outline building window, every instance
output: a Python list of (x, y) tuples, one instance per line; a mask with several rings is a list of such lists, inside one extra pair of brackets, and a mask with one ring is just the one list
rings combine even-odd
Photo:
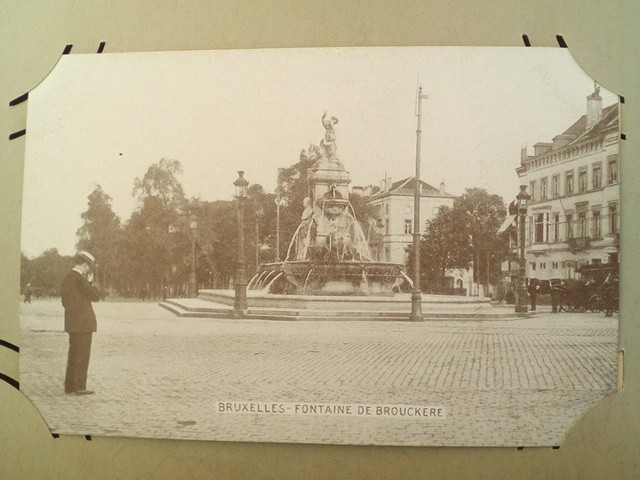
[(579, 238), (583, 238), (587, 236), (587, 226), (586, 228), (587, 220), (586, 222), (587, 212), (585, 211), (579, 211), (577, 214), (577, 237)]
[(552, 239), (551, 241), (556, 242), (560, 241), (560, 215), (557, 213), (553, 213), (553, 218)]
[(412, 220), (410, 219), (405, 219), (404, 224), (404, 233), (407, 234), (411, 234), (413, 233), (412, 228)]
[(579, 169), (578, 176), (578, 191), (581, 192), (585, 192), (587, 189), (587, 171), (586, 167)]
[(385, 204), (385, 213), (388, 214), (389, 214), (389, 204), (387, 204), (389, 203)]
[(541, 179), (540, 188), (540, 195), (541, 199), (546, 199), (547, 197), (547, 177)]
[(617, 216), (617, 205), (615, 204), (610, 204), (609, 207), (609, 232), (612, 236), (613, 235), (618, 233)]
[(385, 234), (388, 235), (390, 234), (390, 223), (389, 219), (385, 219)]
[(536, 243), (540, 243), (544, 241), (543, 238), (544, 227), (543, 220), (544, 222), (543, 215), (544, 214), (536, 214), (535, 217), (535, 235), (534, 242)]
[(598, 189), (602, 187), (602, 172), (601, 165), (602, 164), (598, 163), (593, 165), (592, 178), (593, 189)]
[(534, 243), (543, 243), (549, 240), (549, 213), (540, 213), (535, 215), (535, 228), (534, 232), (535, 236)]
[(536, 200), (536, 182), (534, 181), (530, 181), (529, 189), (530, 197), (530, 201), (532, 201), (532, 202)]
[(559, 267), (559, 263), (557, 262), (552, 262), (552, 269), (558, 269)]
[(554, 175), (552, 178), (552, 182), (551, 186), (552, 192), (552, 196), (556, 197), (559, 196), (559, 187), (560, 179), (559, 175)]
[(566, 172), (565, 179), (565, 195), (569, 195), (573, 194), (574, 190), (574, 175), (573, 171), (568, 171), (570, 172)]
[(385, 261), (390, 262), (391, 260), (391, 251), (389, 246), (385, 246)]
[(593, 218), (592, 233), (593, 238), (601, 238), (602, 234), (601, 229), (601, 220), (600, 211), (595, 209), (592, 213)]
[(618, 155), (614, 155), (610, 157), (609, 156), (607, 161), (608, 167), (608, 183), (610, 184), (618, 182)]
[(573, 220), (573, 215), (571, 214), (566, 214), (566, 240), (570, 239), (574, 237), (573, 232), (573, 224), (572, 226)]

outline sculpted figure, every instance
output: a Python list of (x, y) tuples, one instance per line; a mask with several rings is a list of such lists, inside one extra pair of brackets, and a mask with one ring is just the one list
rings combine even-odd
[(325, 135), (323, 140), (321, 140), (321, 145), (329, 162), (337, 162), (335, 155), (337, 148), (335, 141), (336, 141), (335, 131), (333, 126), (338, 123), (338, 119), (335, 117), (327, 118), (327, 114), (325, 111), (322, 118), (322, 123), (325, 129)]
[(304, 209), (301, 218), (301, 223), (299, 230), (297, 250), (297, 254), (296, 256), (297, 260), (303, 260), (307, 259), (309, 245), (310, 243), (311, 229), (314, 211), (311, 204), (311, 200), (308, 196), (303, 199), (303, 205)]

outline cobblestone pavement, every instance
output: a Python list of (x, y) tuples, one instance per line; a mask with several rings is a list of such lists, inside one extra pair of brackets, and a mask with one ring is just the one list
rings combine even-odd
[[(38, 300), (22, 306), (22, 330), (20, 364), (21, 391), (37, 406), (53, 433), (104, 436), (244, 441), (447, 446), (558, 446), (573, 423), (595, 403), (615, 390), (618, 320), (599, 314), (538, 313), (534, 317), (512, 320), (401, 322), (275, 321), (179, 318), (153, 303), (106, 302), (95, 305), (100, 330), (94, 335), (88, 387), (97, 392), (90, 396), (70, 396), (62, 393), (68, 340), (63, 330), (62, 308), (57, 300)], [(442, 407), (441, 416), (431, 416), (433, 410), (383, 410), (382, 405)], [(244, 413), (221, 411), (219, 402), (230, 402)], [(356, 415), (366, 405), (371, 406), (370, 415)], [(322, 414), (309, 414), (309, 409), (319, 404)]]

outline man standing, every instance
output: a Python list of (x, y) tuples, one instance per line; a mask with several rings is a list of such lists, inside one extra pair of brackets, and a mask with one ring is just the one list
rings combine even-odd
[(91, 347), (92, 335), (97, 329), (96, 317), (91, 303), (100, 300), (100, 293), (93, 283), (93, 274), (90, 270), (95, 262), (94, 256), (84, 250), (74, 256), (74, 266), (71, 272), (64, 279), (61, 286), (61, 298), (65, 313), (65, 330), (69, 336), (69, 346), (65, 382), (65, 393), (79, 395), (93, 394), (94, 392), (86, 389), (87, 374)]

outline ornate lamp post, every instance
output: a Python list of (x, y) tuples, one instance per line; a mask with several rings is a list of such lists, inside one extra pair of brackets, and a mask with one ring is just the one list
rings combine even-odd
[(234, 286), (235, 290), (235, 294), (233, 316), (236, 318), (243, 318), (248, 307), (246, 290), (247, 284), (245, 270), (246, 265), (244, 247), (244, 212), (247, 195), (247, 188), (249, 183), (244, 177), (244, 171), (238, 171), (239, 177), (234, 181), (235, 191), (235, 196), (237, 203), (237, 218), (239, 239), (238, 250), (237, 265)]
[(413, 247), (414, 261), (414, 271), (413, 288), (411, 298), (411, 306), (410, 321), (414, 321), (418, 322), (423, 320), (421, 308), (421, 294), (420, 281), (421, 277), (420, 268), (420, 212), (421, 190), (420, 170), (421, 140), (421, 134), (422, 100), (429, 97), (422, 94), (422, 88), (420, 85), (418, 95), (418, 102), (416, 138), (416, 151), (415, 174), (414, 197)]
[(519, 267), (517, 279), (515, 313), (525, 313), (528, 311), (527, 300), (526, 275), (525, 242), (525, 225), (527, 209), (527, 202), (531, 197), (526, 191), (526, 185), (520, 185), (520, 191), (516, 197), (518, 212), (518, 234), (519, 256)]
[(194, 213), (190, 217), (189, 224), (191, 232), (192, 241), (191, 264), (191, 271), (189, 281), (189, 296), (194, 298), (197, 294), (196, 264), (195, 242), (196, 244), (197, 219)]

